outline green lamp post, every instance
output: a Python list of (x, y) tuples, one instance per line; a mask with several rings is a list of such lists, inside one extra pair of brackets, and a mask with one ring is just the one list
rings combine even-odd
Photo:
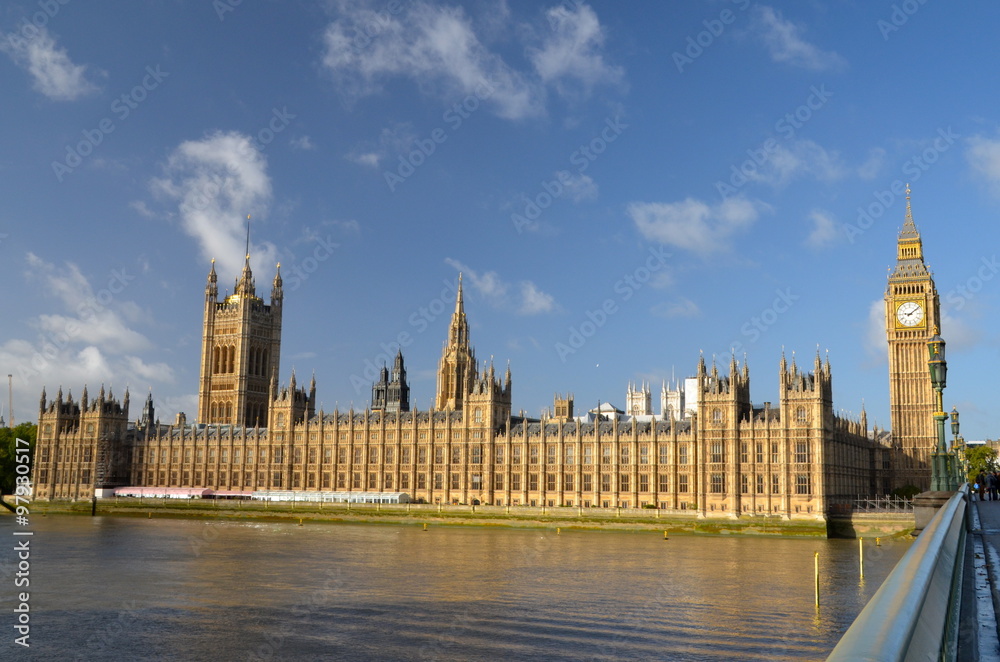
[(953, 407), (951, 414), (951, 430), (953, 435), (952, 448), (954, 455), (956, 483), (960, 486), (968, 480), (968, 471), (966, 463), (964, 439), (960, 435), (959, 413), (956, 407)]
[(957, 489), (948, 451), (945, 435), (945, 422), (949, 416), (943, 410), (943, 391), (946, 386), (947, 366), (945, 352), (945, 342), (935, 329), (935, 333), (927, 342), (929, 357), (928, 364), (932, 386), (936, 394), (936, 409), (934, 416), (937, 427), (938, 444), (936, 451), (932, 455), (931, 491), (952, 491)]

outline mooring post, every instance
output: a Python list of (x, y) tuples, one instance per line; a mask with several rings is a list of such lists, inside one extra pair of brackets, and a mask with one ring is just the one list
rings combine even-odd
[(819, 564), (819, 553), (818, 551), (814, 553), (814, 569), (815, 591), (815, 605), (818, 609), (820, 605), (820, 587)]

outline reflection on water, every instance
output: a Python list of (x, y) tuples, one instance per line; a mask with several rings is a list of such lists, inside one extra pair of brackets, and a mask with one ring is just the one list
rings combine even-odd
[[(880, 548), (866, 542), (865, 581), (858, 579), (858, 541), (799, 540), (678, 536), (666, 541), (656, 532), (584, 532), (440, 527), (310, 524), (113, 518), (33, 517), (31, 585), (32, 659), (184, 660), (650, 660), (742, 660), (823, 659), (910, 543), (886, 540)], [(820, 551), (822, 607), (813, 608), (813, 554)], [(0, 609), (11, 615), (13, 590), (0, 590)], [(10, 541), (11, 518), (1, 519), (0, 535)], [(1, 650), (10, 650), (12, 637), (6, 637)]]

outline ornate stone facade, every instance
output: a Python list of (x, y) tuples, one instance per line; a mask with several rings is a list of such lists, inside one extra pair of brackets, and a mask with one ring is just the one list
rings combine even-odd
[(894, 447), (893, 460), (894, 479), (897, 487), (912, 485), (924, 490), (929, 489), (931, 473), (930, 456), (938, 442), (933, 416), (937, 405), (929, 374), (927, 341), (940, 330), (940, 303), (932, 275), (923, 261), (922, 242), (912, 217), (909, 188), (907, 188), (905, 220), (897, 242), (897, 263), (889, 275), (885, 296), (885, 313), (888, 348), (891, 428)]
[[(54, 401), (41, 400), (35, 482), (37, 499), (88, 499), (98, 490), (129, 486), (210, 488), (224, 493), (246, 493), (256, 490), (344, 491), (399, 491), (426, 502), (587, 507), (655, 507), (715, 516), (775, 515), (790, 518), (823, 518), (836, 503), (889, 489), (888, 448), (881, 435), (868, 431), (865, 413), (857, 420), (842, 419), (833, 411), (830, 363), (817, 356), (810, 373), (782, 358), (779, 368), (780, 402), (758, 406), (751, 403), (749, 367), (732, 358), (727, 376), (700, 358), (688, 388), (696, 388), (695, 407), (687, 416), (601, 417), (589, 421), (573, 419), (573, 396), (556, 397), (552, 415), (536, 419), (512, 415), (510, 366), (501, 377), (491, 363), (478, 367), (470, 341), (460, 284), (439, 367), (435, 409), (410, 412), (402, 355), (373, 388), (373, 409), (331, 413), (315, 410), (315, 379), (307, 389), (298, 387), (293, 373), (287, 387), (279, 388), (272, 376), (263, 411), (254, 408), (259, 367), (276, 373), (280, 332), (281, 281), (276, 275), (270, 308), (255, 297), (248, 261), (235, 295), (217, 303), (213, 267), (206, 292), (201, 403), (199, 424), (189, 424), (181, 417), (171, 426), (154, 421), (151, 396), (140, 420), (128, 422), (128, 394), (122, 403), (103, 393), (93, 402), (57, 395)], [(216, 356), (232, 337), (237, 359), (226, 359), (233, 372), (216, 371)], [(244, 399), (217, 375), (231, 375), (232, 384), (247, 384)], [(231, 392), (233, 411), (210, 407)], [(220, 322), (222, 310), (238, 323)]]

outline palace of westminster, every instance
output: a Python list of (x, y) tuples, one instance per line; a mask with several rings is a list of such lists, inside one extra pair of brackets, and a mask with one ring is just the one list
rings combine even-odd
[(254, 490), (290, 491), (306, 497), (333, 492), (396, 492), (426, 503), (640, 508), (646, 506), (720, 517), (765, 516), (822, 519), (841, 503), (911, 484), (925, 490), (930, 481), (929, 457), (935, 446), (934, 397), (927, 368), (926, 343), (940, 324), (938, 294), (925, 262), (907, 194), (906, 217), (897, 241), (897, 259), (885, 292), (892, 432), (869, 429), (864, 411), (857, 420), (838, 417), (833, 407), (830, 363), (817, 355), (810, 369), (779, 360), (779, 403), (751, 404), (749, 368), (732, 357), (726, 375), (700, 358), (694, 375), (674, 390), (662, 389), (660, 416), (653, 415), (649, 386), (629, 387), (625, 412), (607, 405), (575, 417), (573, 398), (556, 396), (553, 410), (536, 419), (512, 414), (512, 378), (509, 366), (501, 376), (492, 364), (478, 364), (470, 340), (460, 279), (445, 346), (438, 367), (435, 407), (425, 411), (411, 410), (404, 358), (398, 353), (391, 369), (383, 367), (368, 410), (316, 411), (316, 385), (299, 386), (293, 372), (288, 385), (278, 385), (283, 296), (280, 268), (274, 276), (269, 305), (257, 293), (248, 258), (232, 295), (219, 299), (214, 260), (206, 284), (197, 423), (188, 423), (181, 414), (172, 426), (156, 421), (151, 393), (137, 419), (129, 419), (129, 392), (119, 401), (102, 387), (95, 398), (84, 388), (80, 398), (41, 395), (34, 477), (36, 499), (88, 499), (125, 487), (161, 488), (165, 492), (201, 487), (220, 496), (249, 496)]

